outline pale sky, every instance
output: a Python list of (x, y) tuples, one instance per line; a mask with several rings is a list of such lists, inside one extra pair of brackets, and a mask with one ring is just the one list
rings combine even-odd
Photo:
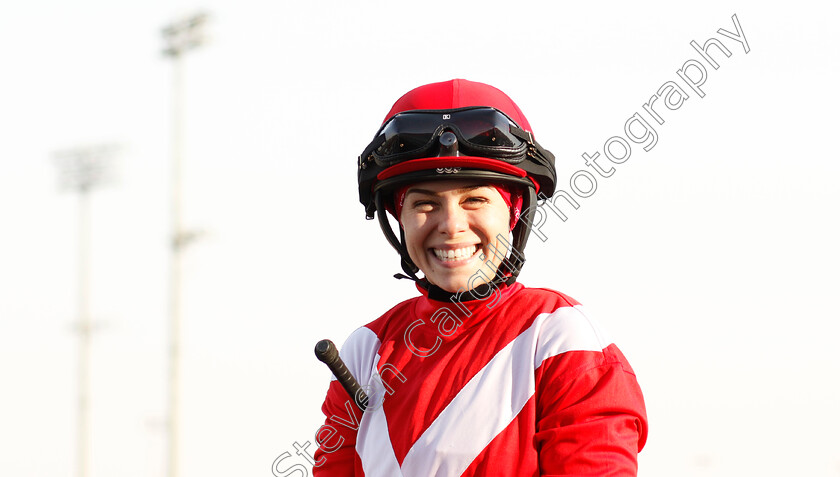
[[(209, 12), (208, 42), (185, 57), (184, 212), (186, 226), (201, 233), (185, 254), (184, 287), (181, 476), (271, 476), (274, 458), (289, 451), (288, 465), (305, 462), (293, 446), (314, 440), (330, 375), (311, 350), (325, 336), (340, 344), (351, 332), (417, 292), (411, 283), (390, 278), (399, 270), (398, 258), (357, 200), (355, 161), (396, 99), (414, 86), (458, 77), (493, 84), (509, 94), (524, 111), (540, 142), (557, 156), (559, 187), (570, 191), (569, 177), (586, 167), (581, 154), (604, 153), (604, 145), (636, 112), (652, 122), (642, 106), (669, 81), (684, 86), (689, 98), (676, 110), (660, 109), (664, 124), (651, 123), (658, 141), (648, 152), (633, 142), (630, 156), (563, 220), (551, 214), (542, 228), (546, 242), (532, 236), (520, 282), (565, 291), (597, 317), (632, 363), (645, 395), (650, 423), (650, 438), (640, 457), (640, 476), (840, 476), (840, 367), (838, 291), (840, 262), (838, 119), (837, 8), (818, 2), (700, 2), (678, 8), (671, 2), (605, 2), (564, 6), (554, 2), (338, 2), (178, 1), (124, 2), (47, 0), (0, 7), (0, 221), (0, 475), (75, 475), (77, 370), (77, 196), (59, 188), (54, 153), (90, 145), (116, 144), (114, 179), (91, 195), (91, 310), (98, 327), (92, 343), (91, 476), (162, 477), (164, 454), (172, 63), (161, 55), (161, 27), (196, 10)], [(702, 98), (676, 74), (688, 60), (704, 61), (689, 43), (718, 38), (732, 56), (712, 51), (720, 67), (707, 69)], [(736, 13), (749, 48), (717, 31), (733, 32)]]

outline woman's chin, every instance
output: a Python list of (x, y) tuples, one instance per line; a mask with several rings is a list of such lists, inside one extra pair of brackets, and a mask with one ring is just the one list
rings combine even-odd
[(427, 274), (426, 278), (430, 281), (429, 282), (447, 292), (454, 293), (462, 292), (468, 290), (469, 277), (443, 277), (435, 276), (429, 277)]
[(425, 276), (429, 282), (446, 291), (453, 293), (464, 292), (485, 284), (488, 280), (492, 280), (492, 276), (488, 277), (485, 270), (480, 269), (478, 270), (472, 270), (472, 273), (434, 273)]

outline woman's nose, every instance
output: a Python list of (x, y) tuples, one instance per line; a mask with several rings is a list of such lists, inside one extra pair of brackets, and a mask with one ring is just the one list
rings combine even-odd
[(438, 231), (448, 235), (454, 235), (467, 229), (467, 218), (466, 211), (461, 207), (459, 203), (455, 202), (453, 203), (446, 203), (441, 211), (440, 221), (438, 225)]

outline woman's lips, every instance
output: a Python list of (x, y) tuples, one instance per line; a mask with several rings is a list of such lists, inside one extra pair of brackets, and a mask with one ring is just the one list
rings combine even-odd
[(478, 245), (474, 244), (469, 246), (452, 249), (452, 248), (445, 249), (431, 248), (431, 250), (437, 259), (445, 263), (461, 261), (471, 258), (478, 251)]

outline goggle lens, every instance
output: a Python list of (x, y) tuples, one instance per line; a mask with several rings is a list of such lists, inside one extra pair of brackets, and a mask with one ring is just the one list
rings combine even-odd
[(510, 133), (511, 120), (502, 114), (494, 110), (481, 110), (480, 109), (463, 111), (458, 121), (457, 126), (465, 140), (473, 144), (484, 146), (513, 147), (521, 143), (521, 141)]
[(412, 112), (400, 113), (387, 122), (380, 131), (380, 135), (384, 136), (384, 141), (374, 152), (381, 158), (419, 152), (431, 146), (439, 133), (445, 130), (451, 130), (469, 145), (484, 147), (501, 147), (508, 148), (519, 147), (523, 141), (512, 134), (510, 128), (516, 124), (502, 113), (492, 108), (476, 108), (447, 112)]

